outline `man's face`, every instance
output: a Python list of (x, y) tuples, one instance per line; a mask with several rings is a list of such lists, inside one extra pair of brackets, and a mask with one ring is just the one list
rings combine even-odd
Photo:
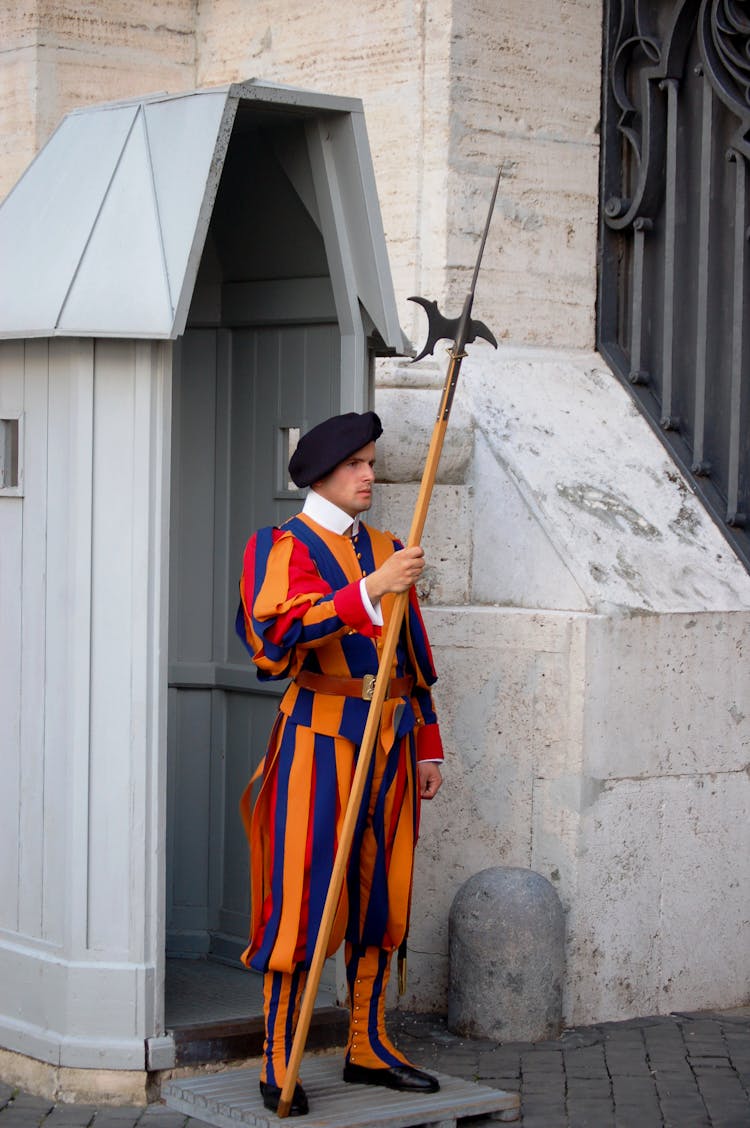
[(333, 471), (313, 485), (314, 490), (352, 517), (369, 509), (372, 502), (372, 488), (375, 477), (374, 471), (375, 457), (375, 442), (370, 442), (336, 466)]

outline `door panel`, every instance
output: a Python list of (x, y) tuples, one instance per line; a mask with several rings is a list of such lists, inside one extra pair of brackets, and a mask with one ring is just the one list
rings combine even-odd
[[(231, 693), (226, 695), (226, 746), (225, 781), (227, 799), (222, 844), (223, 865), (219, 929), (223, 936), (246, 939), (249, 883), (248, 858), (245, 835), (240, 816), (238, 802), (264, 751), (277, 709), (278, 696), (269, 694)], [(219, 941), (214, 938), (214, 950)]]
[(167, 952), (173, 955), (211, 954), (234, 961), (246, 944), (249, 906), (248, 851), (238, 809), (239, 797), (263, 755), (282, 687), (260, 686), (248, 655), (233, 632), (242, 556), (247, 537), (262, 524), (278, 523), (299, 509), (301, 496), (286, 481), (286, 428), (311, 426), (339, 409), (339, 333), (336, 324), (189, 330), (175, 348), (174, 376), (170, 606), (170, 674)]

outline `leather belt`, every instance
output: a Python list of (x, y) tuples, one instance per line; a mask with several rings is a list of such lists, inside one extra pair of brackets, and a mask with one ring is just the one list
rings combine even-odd
[[(345, 678), (326, 675), (300, 669), (294, 680), (299, 686), (316, 692), (340, 696), (359, 698), (367, 701), (372, 700), (377, 675), (368, 674), (361, 678)], [(409, 696), (413, 681), (411, 675), (390, 680), (386, 693), (386, 698), (392, 697)]]

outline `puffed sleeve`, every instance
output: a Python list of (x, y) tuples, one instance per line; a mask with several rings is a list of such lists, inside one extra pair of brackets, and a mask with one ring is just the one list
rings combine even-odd
[(320, 575), (305, 545), (289, 532), (270, 527), (258, 532), (249, 540), (245, 550), (240, 587), (240, 603), (236, 624), (237, 632), (252, 657), (262, 681), (287, 678), (292, 673), (297, 650), (321, 646), (351, 628), (372, 638), (378, 630), (372, 623), (362, 601), (359, 580), (334, 591)]

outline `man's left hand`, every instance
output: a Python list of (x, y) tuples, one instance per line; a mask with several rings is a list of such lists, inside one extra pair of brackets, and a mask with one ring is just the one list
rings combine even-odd
[(442, 777), (439, 766), (435, 761), (424, 761), (418, 763), (418, 778), (421, 798), (427, 800), (433, 799), (442, 784)]

